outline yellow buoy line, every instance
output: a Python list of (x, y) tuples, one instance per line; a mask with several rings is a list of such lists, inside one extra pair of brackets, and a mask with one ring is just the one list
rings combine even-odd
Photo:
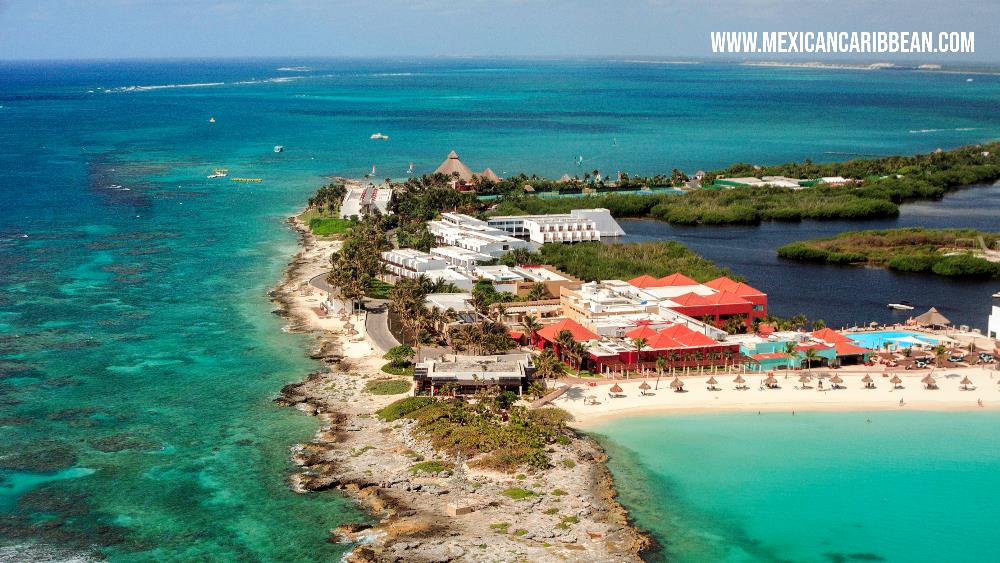
[(258, 183), (262, 182), (262, 178), (252, 178), (236, 177), (232, 177), (229, 181), (237, 182), (254, 183)]

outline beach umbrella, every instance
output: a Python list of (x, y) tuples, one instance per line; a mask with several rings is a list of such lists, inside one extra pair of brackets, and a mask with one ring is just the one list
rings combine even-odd
[(799, 382), (802, 383), (807, 383), (811, 381), (810, 377), (806, 375), (802, 375), (801, 377), (800, 375)]
[(740, 375), (736, 375), (738, 376), (734, 379), (734, 383), (739, 384), (744, 384), (746, 380)]
[(715, 385), (718, 383), (716, 379), (712, 376), (705, 382), (709, 385)]
[(644, 390), (648, 390), (652, 387), (645, 381), (644, 381), (639, 385), (639, 389)]
[(839, 375), (835, 374), (830, 378), (830, 382), (838, 385), (844, 382), (843, 381), (843, 380)]
[(616, 383), (608, 390), (612, 393), (616, 394), (624, 392), (623, 391), (623, 389)]
[(678, 391), (683, 389), (683, 382), (679, 379), (680, 378), (675, 376), (674, 380), (670, 383), (671, 388), (672, 388)]
[(972, 385), (973, 383), (969, 378), (967, 375), (966, 377), (964, 377), (960, 383), (960, 385), (962, 385), (963, 390), (967, 390), (969, 385)]
[(902, 379), (897, 375), (894, 375), (890, 381), (894, 386), (894, 388), (899, 386), (898, 385), (902, 383)]
[(922, 382), (929, 388), (936, 385), (936, 380), (931, 376), (929, 375), (924, 378), (923, 378)]
[(773, 375), (769, 375), (764, 381), (764, 385), (776, 385), (778, 381), (777, 380)]
[(873, 378), (868, 374), (866, 374), (862, 379), (863, 382), (866, 383), (873, 383)]

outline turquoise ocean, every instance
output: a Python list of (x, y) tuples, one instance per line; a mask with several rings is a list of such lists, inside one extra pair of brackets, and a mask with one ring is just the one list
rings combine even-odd
[[(302, 60), (0, 63), (0, 558), (87, 555), (118, 560), (195, 560), (294, 561), (336, 559), (347, 547), (326, 542), (329, 528), (366, 517), (335, 493), (299, 496), (287, 491), (288, 446), (313, 434), (316, 421), (270, 403), (279, 388), (319, 367), (304, 356), (309, 339), (284, 332), (266, 297), (296, 247), (295, 235), (283, 223), (329, 175), (361, 176), (376, 165), (378, 177), (402, 177), (411, 161), (417, 173), (429, 172), (454, 148), (472, 168), (557, 175), (592, 170), (652, 173), (677, 167), (691, 171), (741, 161), (768, 162), (931, 151), (1000, 137), (1000, 76), (875, 72), (585, 61), (443, 60)], [(996, 489), (978, 485), (976, 471), (996, 470), (995, 439), (996, 420), (977, 414), (939, 414), (898, 424), (903, 440), (926, 438), (919, 457), (932, 467), (899, 462), (881, 432), (895, 423), (880, 418), (856, 433), (854, 415), (827, 415), (821, 427), (798, 431), (810, 418), (755, 431), (775, 436), (757, 451), (703, 447), (721, 442), (731, 415), (657, 419), (656, 426), (678, 437), (655, 458), (628, 427), (604, 429), (625, 500), (641, 524), (658, 533), (670, 558), (695, 561), (702, 554), (738, 554), (745, 560), (822, 558), (818, 553), (873, 553), (903, 561), (902, 542), (924, 542), (929, 528), (965, 521), (984, 532), (997, 522)], [(832, 537), (826, 526), (797, 530), (807, 520), (788, 506), (799, 501), (831, 506), (842, 532)], [(904, 501), (935, 508), (922, 518), (874, 498), (877, 484), (909, 483)], [(849, 436), (852, 446), (837, 450), (845, 466), (819, 467), (820, 448)], [(989, 534), (955, 531), (969, 554), (985, 554)], [(216, 168), (264, 181), (249, 186), (205, 178)], [(697, 538), (711, 529), (740, 545), (737, 552)], [(689, 476), (692, 470), (724, 483), (715, 495)], [(812, 479), (822, 496), (787, 496)], [(857, 482), (838, 480), (859, 465), (866, 471)], [(627, 476), (644, 475), (634, 495)], [(827, 549), (812, 549), (818, 537), (835, 543)], [(371, 141), (374, 132), (390, 135), (390, 141)], [(760, 548), (746, 548), (735, 534)]]

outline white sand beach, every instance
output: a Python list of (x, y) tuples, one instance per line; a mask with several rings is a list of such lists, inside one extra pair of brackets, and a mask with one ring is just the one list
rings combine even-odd
[[(804, 372), (775, 373), (779, 388), (763, 389), (761, 384), (766, 374), (745, 375), (747, 390), (736, 390), (735, 375), (716, 375), (718, 391), (710, 391), (706, 382), (710, 376), (682, 377), (684, 392), (675, 392), (670, 386), (672, 378), (663, 376), (657, 385), (656, 377), (617, 382), (623, 391), (613, 398), (608, 395), (612, 382), (600, 381), (596, 386), (577, 384), (551, 403), (570, 412), (575, 418), (574, 426), (584, 428), (615, 417), (655, 414), (686, 414), (724, 410), (804, 412), (822, 410), (856, 411), (890, 409), (933, 410), (1000, 409), (1000, 372), (985, 368), (938, 369), (932, 373), (939, 389), (929, 390), (920, 382), (931, 370), (896, 372), (884, 376), (880, 373), (871, 373), (876, 388), (866, 389), (862, 380), (866, 372), (840, 370), (822, 373), (837, 374), (844, 380), (841, 389), (832, 389), (828, 377), (823, 379), (822, 391), (818, 386), (819, 380), (815, 377), (804, 389), (798, 379)], [(904, 381), (896, 389), (889, 379), (896, 374)], [(974, 383), (963, 391), (960, 381), (966, 376)], [(644, 380), (652, 387), (644, 396), (639, 388)]]

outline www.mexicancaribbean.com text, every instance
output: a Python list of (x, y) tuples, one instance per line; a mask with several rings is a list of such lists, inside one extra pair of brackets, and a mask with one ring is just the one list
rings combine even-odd
[(905, 32), (887, 31), (865, 32), (803, 32), (776, 31), (772, 32), (711, 32), (711, 44), (713, 53), (974, 53), (974, 32)]

